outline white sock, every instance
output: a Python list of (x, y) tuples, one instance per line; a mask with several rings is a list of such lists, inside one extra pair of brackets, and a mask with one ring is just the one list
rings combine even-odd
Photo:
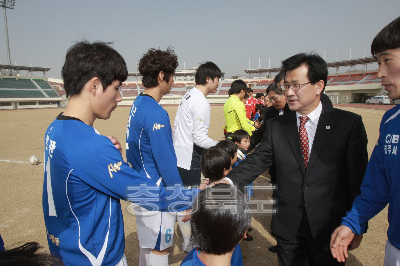
[(139, 265), (140, 266), (147, 266), (149, 260), (149, 256), (151, 251), (151, 248), (140, 248)]
[(190, 240), (191, 232), (191, 227), (190, 220), (185, 223), (182, 222), (182, 220), (183, 216), (178, 216), (177, 218), (179, 226), (180, 229), (182, 234), (183, 240), (183, 249), (185, 249), (188, 245)]
[(169, 253), (165, 255), (157, 255), (152, 252), (150, 252), (148, 264), (147, 266), (168, 266), (168, 259)]

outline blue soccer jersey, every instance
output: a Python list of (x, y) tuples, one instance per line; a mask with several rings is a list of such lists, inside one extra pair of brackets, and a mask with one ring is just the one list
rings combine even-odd
[(126, 137), (126, 153), (127, 159), (134, 169), (144, 176), (150, 178), (160, 186), (167, 186), (172, 187), (176, 185), (183, 186), (177, 167), (177, 160), (173, 145), (172, 134), (169, 117), (167, 111), (162, 108), (157, 101), (150, 96), (142, 93), (137, 97), (132, 105), (128, 121)]
[(167, 189), (157, 187), (154, 181), (140, 175), (124, 162), (121, 154), (107, 137), (101, 135), (92, 127), (75, 118), (60, 115), (48, 128), (45, 137), (45, 167), (42, 203), (50, 251), (57, 256), (61, 257), (65, 265), (116, 265), (124, 254), (124, 230), (120, 199), (128, 199), (139, 204), (144, 207), (156, 206), (158, 210), (166, 210), (171, 203), (183, 200), (172, 196), (173, 191), (168, 192)]
[[(199, 255), (202, 249), (200, 248), (193, 248), (186, 256), (183, 261), (182, 260), (181, 266), (206, 266), (203, 262), (199, 257)], [(243, 261), (241, 247), (239, 243), (235, 248), (233, 254), (232, 253), (231, 264), (233, 266), (243, 266)]]
[(355, 234), (363, 234), (367, 221), (377, 214), (389, 204), (388, 215), (389, 227), (387, 233), (389, 242), (398, 249), (400, 249), (400, 181), (399, 175), (400, 171), (400, 133), (400, 106), (396, 106), (385, 113), (382, 119), (380, 127), (380, 135), (369, 161), (363, 182), (361, 186), (361, 193), (354, 201), (351, 209), (342, 220), (342, 224), (352, 229)]

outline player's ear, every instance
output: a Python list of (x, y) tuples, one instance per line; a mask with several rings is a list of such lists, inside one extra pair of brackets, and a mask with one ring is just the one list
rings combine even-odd
[(90, 93), (94, 96), (96, 93), (98, 89), (102, 89), (102, 86), (100, 80), (96, 77), (94, 77), (88, 81), (87, 84), (87, 85), (89, 88)]
[(164, 80), (164, 72), (162, 71), (160, 71), (158, 77), (158, 82), (159, 84), (163, 82)]

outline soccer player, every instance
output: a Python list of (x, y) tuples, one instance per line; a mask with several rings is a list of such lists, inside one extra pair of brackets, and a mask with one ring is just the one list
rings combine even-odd
[(246, 100), (244, 103), (245, 105), (246, 112), (246, 116), (248, 119), (252, 119), (254, 117), (255, 113), (255, 109), (257, 101), (253, 96), (253, 89), (249, 88), (246, 89), (246, 94), (244, 95), (247, 95)]
[[(398, 152), (400, 129), (400, 106), (396, 106), (385, 113), (380, 126), (380, 136), (376, 145), (370, 158), (365, 176), (361, 188), (361, 193), (355, 200), (351, 209), (342, 220), (341, 226), (334, 231), (331, 237), (331, 251), (333, 256), (340, 262), (345, 261), (348, 256), (348, 251), (357, 247), (360, 243), (367, 221), (376, 215), (389, 204), (388, 218), (389, 226), (387, 233), (388, 239), (385, 249), (385, 255), (384, 266), (400, 265), (400, 180), (399, 176), (400, 170), (400, 162)], [(386, 26), (377, 34), (372, 43), (371, 48), (372, 55), (379, 63), (378, 77), (382, 79), (382, 85), (389, 94), (389, 97), (394, 100), (400, 98), (400, 16)]]
[(207, 62), (199, 66), (195, 75), (195, 80), (196, 86), (184, 95), (178, 108), (174, 124), (173, 142), (177, 157), (178, 169), (183, 182), (184, 186), (198, 186), (201, 180), (200, 157), (204, 149), (208, 149), (218, 143), (208, 136), (208, 131), (210, 123), (210, 105), (206, 98), (208, 94), (216, 92), (219, 85), (220, 85), (221, 71), (217, 65), (211, 62)]
[[(144, 77), (142, 81), (145, 89), (135, 100), (131, 108), (127, 127), (126, 140), (126, 152), (128, 163), (143, 176), (156, 182), (158, 186), (163, 187), (170, 186), (182, 189), (183, 185), (178, 170), (176, 157), (173, 145), (170, 121), (167, 111), (163, 109), (159, 103), (162, 97), (170, 92), (173, 81), (173, 75), (178, 64), (177, 57), (169, 47), (166, 51), (151, 49), (139, 60), (139, 72)], [(151, 212), (133, 203), (133, 208), (135, 212), (140, 249), (140, 258), (139, 265), (168, 265), (168, 259), (169, 249), (173, 244), (174, 229), (177, 212)], [(184, 224), (187, 219), (182, 220), (182, 216), (178, 219), (184, 239), (184, 247), (189, 244), (190, 230), (190, 223)]]
[[(123, 160), (119, 141), (112, 137), (105, 137), (93, 128), (94, 119), (108, 119), (122, 98), (119, 89), (121, 82), (126, 80), (128, 73), (125, 61), (120, 54), (108, 45), (100, 42), (93, 43), (79, 42), (68, 50), (62, 72), (66, 94), (69, 99), (66, 109), (50, 125), (46, 131), (44, 140), (45, 148), (45, 166), (42, 203), (49, 248), (52, 254), (62, 259), (65, 265), (126, 265), (123, 219), (120, 200), (129, 199), (149, 208), (164, 210), (168, 209), (170, 204), (177, 200), (185, 201), (170, 195), (165, 187), (157, 187), (156, 182), (137, 173)], [(188, 207), (184, 206), (179, 211)]]

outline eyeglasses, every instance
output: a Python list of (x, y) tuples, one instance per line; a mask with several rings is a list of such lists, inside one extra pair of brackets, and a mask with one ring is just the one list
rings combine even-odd
[(282, 95), (277, 95), (279, 96), (269, 97), (269, 98), (268, 102), (273, 103)]
[(310, 83), (312, 82), (308, 82), (306, 83), (300, 84), (294, 83), (296, 84), (282, 84), (281, 87), (282, 91), (287, 91), (291, 88), (292, 90), (297, 91), (301, 88)]

